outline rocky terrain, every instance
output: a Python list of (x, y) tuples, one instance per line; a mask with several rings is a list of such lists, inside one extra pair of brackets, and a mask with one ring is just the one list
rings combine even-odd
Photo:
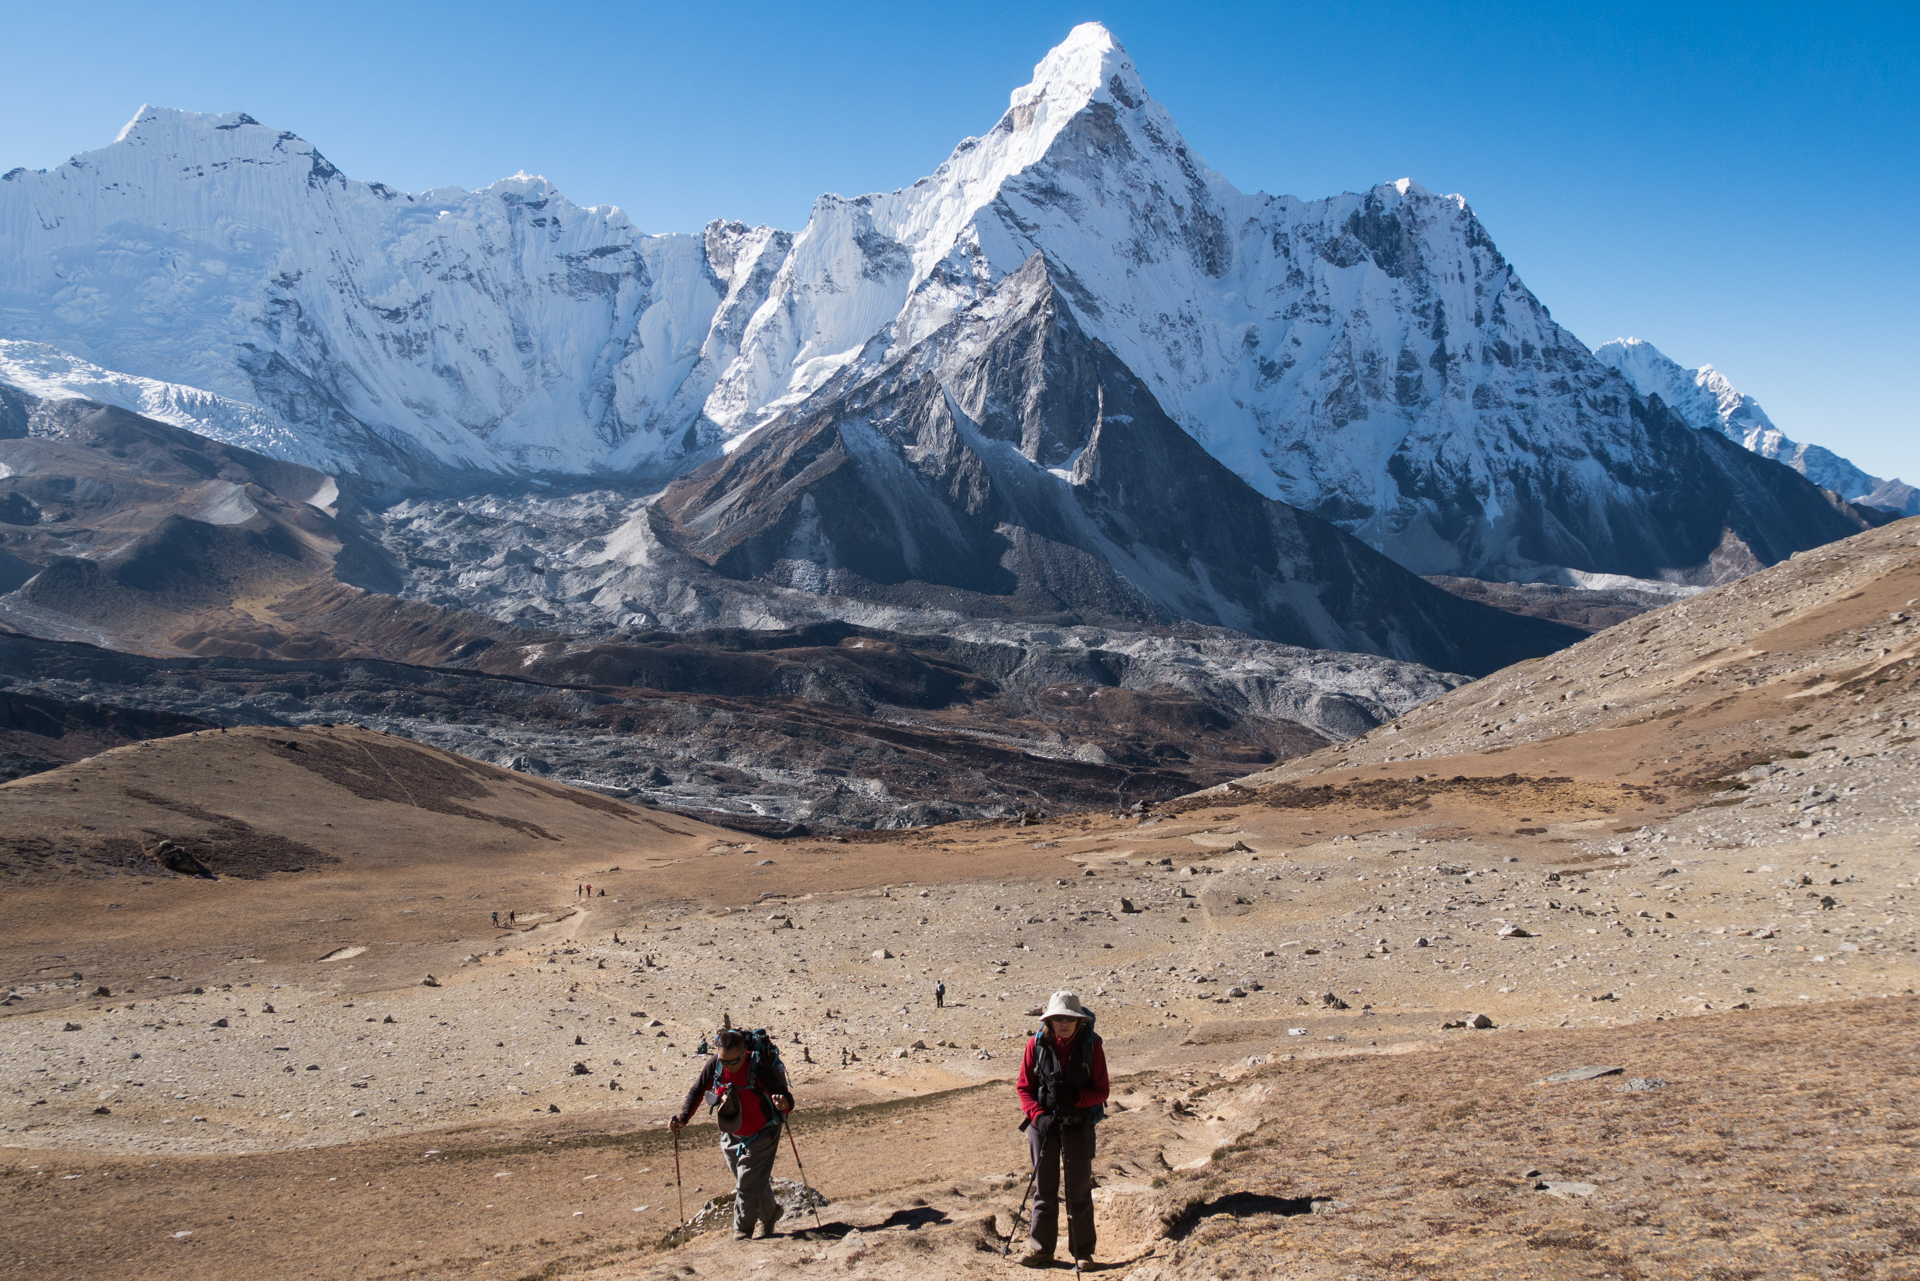
[(22, 773), (72, 759), (77, 751), (153, 735), (138, 726), (311, 726), (352, 721), (518, 770), (763, 830), (862, 828), (1057, 809), (1109, 809), (1178, 795), (1353, 734), (1460, 682), (1413, 666), (1390, 671), (1345, 657), (1251, 645), (1236, 658), (1234, 642), (1100, 634), (1017, 647), (998, 639), (932, 641), (825, 626), (797, 633), (648, 637), (594, 645), (562, 642), (482, 651), (483, 666), (431, 666), (358, 658), (284, 660), (132, 657), (77, 643), (0, 636), (0, 678), (20, 707), (89, 708), (103, 726), (129, 726), (117, 737), (77, 735), (71, 721), (23, 718), (10, 736)]
[[(1920, 549), (1910, 520), (1639, 617), (1555, 656), (1447, 693), (1361, 738), (1182, 800), (1135, 810), (784, 840), (747, 837), (454, 757), (400, 738), (341, 728), (206, 730), (137, 745), (2, 785), (9, 890), (0, 1045), (6, 1207), (35, 1273), (228, 1275), (294, 1263), (322, 1274), (697, 1276), (765, 1266), (879, 1277), (985, 1274), (1025, 1184), (1006, 1080), (1037, 1001), (1066, 984), (1097, 1008), (1118, 1083), (1098, 1167), (1103, 1262), (1132, 1278), (1263, 1275), (1278, 1250), (1302, 1276), (1907, 1275), (1913, 1264), (1912, 990), (1920, 971), (1911, 600), (1920, 599)], [(723, 1021), (772, 1027), (797, 1078), (800, 1158), (831, 1204), (775, 1241), (737, 1248), (720, 1233), (662, 1246), (679, 1213), (662, 1119), (693, 1067), (699, 1038)], [(680, 1152), (689, 1212), (725, 1185), (707, 1130)], [(160, 838), (217, 877), (157, 865)]]
[[(642, 589), (659, 610), (606, 612), (617, 583), (587, 584), (542, 565), (539, 539), (577, 539), (567, 512), (605, 510), (596, 494), (449, 504), (438, 525), (460, 531), (436, 563), (433, 543), (389, 536), (428, 522), (417, 508), (383, 521), (321, 473), (249, 453), (110, 406), (14, 397), (19, 434), (0, 441), (1, 547), (20, 583), (0, 599), (0, 623), (23, 635), (0, 637), (0, 681), (16, 696), (105, 709), (127, 723), (154, 712), (222, 725), (363, 722), (488, 760), (766, 829), (891, 826), (1053, 809), (1109, 808), (1182, 794), (1362, 731), (1465, 679), (1415, 663), (1292, 645), (1179, 621), (1178, 610), (1103, 610), (1095, 591), (1039, 608), (1020, 598), (941, 599), (939, 583), (898, 583), (893, 603), (729, 576), (667, 542), (650, 552)], [(1284, 599), (1265, 587), (1275, 630), (1475, 665), (1568, 643), (1581, 633), (1436, 591), (1328, 526), (1268, 502), (1227, 476), (1248, 504), (1303, 522), (1328, 554), (1291, 563), (1278, 547), (1267, 562), (1295, 576)], [(74, 758), (64, 732), (51, 720), (8, 763), (11, 773)], [(651, 506), (623, 519), (653, 527)]]

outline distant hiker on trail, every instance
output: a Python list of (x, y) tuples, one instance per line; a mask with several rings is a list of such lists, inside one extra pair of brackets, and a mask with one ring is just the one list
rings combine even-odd
[(491, 913), (493, 925), (496, 929), (499, 924), (499, 915), (496, 910)]
[(934, 992), (936, 1003), (936, 1008), (943, 1008), (944, 1004), (945, 986), (943, 981), (937, 981), (935, 985)]
[(510, 910), (508, 916), (508, 922), (510, 926), (514, 925), (516, 922), (516, 913), (514, 910)]
[(729, 1168), (735, 1178), (734, 1241), (751, 1240), (757, 1221), (763, 1237), (771, 1237), (782, 1210), (771, 1189), (771, 1176), (784, 1116), (794, 1105), (788, 1078), (775, 1050), (762, 1034), (755, 1034), (763, 1048), (757, 1053), (750, 1052), (748, 1033), (727, 1028), (716, 1035), (718, 1054), (708, 1058), (670, 1126), (676, 1133), (687, 1124), (704, 1097), (712, 1107), (722, 1135), (721, 1147)]
[(1090, 1265), (1096, 1244), (1092, 1178), (1096, 1123), (1102, 1118), (1109, 1093), (1109, 1076), (1101, 1039), (1093, 1029), (1094, 1016), (1071, 991), (1055, 991), (1043, 1014), (1041, 1030), (1029, 1040), (1015, 1085), (1023, 1112), (1033, 1166), (1033, 1197), (1028, 1250), (1019, 1262), (1028, 1267), (1050, 1267), (1057, 1244), (1062, 1172), (1064, 1166), (1069, 1252), (1083, 1272)]

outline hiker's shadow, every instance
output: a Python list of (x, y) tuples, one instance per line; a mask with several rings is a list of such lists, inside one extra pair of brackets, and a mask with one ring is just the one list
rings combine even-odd
[(943, 1226), (952, 1223), (951, 1218), (941, 1210), (928, 1206), (895, 1211), (878, 1223), (860, 1224), (836, 1221), (795, 1231), (794, 1236), (838, 1240), (857, 1230), (864, 1233), (899, 1228), (914, 1231), (924, 1227)]

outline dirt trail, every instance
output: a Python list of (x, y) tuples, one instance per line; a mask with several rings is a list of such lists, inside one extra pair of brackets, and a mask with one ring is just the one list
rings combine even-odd
[[(1904, 1276), (1916, 1255), (1910, 1210), (1920, 1196), (1920, 1133), (1911, 1117), (1916, 1005), (1911, 999), (1720, 1016), (1610, 1030), (1468, 1035), (1418, 1057), (1345, 1057), (1204, 1072), (1140, 1073), (1120, 1080), (1097, 1160), (1101, 1258), (1122, 1278), (1254, 1276), (1282, 1249), (1295, 1276), (1577, 1277), (1639, 1259), (1641, 1276), (1734, 1274), (1757, 1263), (1786, 1275)], [(1006, 1275), (998, 1251), (1027, 1178), (1009, 1087), (992, 1084), (846, 1109), (801, 1107), (798, 1134), (811, 1181), (830, 1195), (824, 1229), (741, 1246), (717, 1231), (664, 1255), (654, 1247), (675, 1221), (671, 1140), (662, 1127), (609, 1117), (463, 1126), (426, 1134), (286, 1152), (163, 1159), (46, 1153), (12, 1159), (0, 1174), (0, 1212), (15, 1226), (14, 1269), (31, 1277), (589, 1277), (607, 1281), (797, 1270), (827, 1262), (836, 1275), (894, 1279)], [(728, 1185), (710, 1126), (695, 1126), (682, 1141), (689, 1209)], [(1549, 1073), (1590, 1063), (1620, 1065), (1619, 1075), (1563, 1085), (1542, 1084)], [(1589, 1189), (1563, 1197), (1534, 1187), (1544, 1178)], [(1640, 1093), (1621, 1090), (1628, 1078), (1660, 1082)], [(1207, 1159), (1169, 1161), (1185, 1147)], [(784, 1151), (775, 1173), (794, 1175)]]

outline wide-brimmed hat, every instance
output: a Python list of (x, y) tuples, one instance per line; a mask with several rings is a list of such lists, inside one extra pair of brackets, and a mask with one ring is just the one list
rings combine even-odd
[(1062, 990), (1053, 993), (1042, 1016), (1043, 1021), (1058, 1017), (1068, 1017), (1080, 1020), (1090, 1020), (1094, 1016), (1086, 1011), (1079, 997), (1071, 991)]

